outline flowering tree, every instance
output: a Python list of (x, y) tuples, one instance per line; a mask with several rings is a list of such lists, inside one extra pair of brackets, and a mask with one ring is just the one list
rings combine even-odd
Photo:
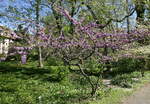
[[(59, 36), (57, 36), (50, 34), (46, 34), (44, 33), (44, 29), (40, 29), (37, 34), (36, 36), (31, 36), (28, 40), (28, 41), (31, 45), (33, 48), (38, 46), (47, 48), (48, 49), (52, 50), (51, 55), (52, 55), (60, 59), (64, 62), (64, 65), (69, 66), (71, 69), (71, 66), (76, 66), (77, 68), (81, 73), (87, 80), (91, 86), (91, 95), (93, 96), (95, 95), (99, 85), (98, 83), (100, 79), (100, 77), (104, 70), (100, 70), (100, 66), (101, 68), (103, 63), (104, 64), (116, 58), (116, 51), (127, 49), (132, 46), (134, 41), (141, 39), (148, 35), (150, 33), (146, 30), (137, 30), (131, 31), (130, 35), (124, 31), (107, 33), (98, 28), (100, 27), (104, 27), (105, 25), (98, 24), (94, 22), (91, 22), (87, 24), (85, 24), (83, 20), (79, 21), (70, 16), (68, 12), (62, 8), (58, 8), (59, 12), (64, 16), (73, 24), (75, 28), (74, 30), (75, 30), (74, 34), (70, 35), (65, 35), (62, 31)], [(90, 77), (87, 72), (87, 70), (91, 68), (91, 66), (95, 68), (99, 68), (98, 74), (97, 75), (97, 79), (96, 83), (93, 83)], [(25, 55), (27, 54), (22, 54), (23, 61), (22, 61), (24, 64)], [(91, 61), (92, 61), (96, 62), (90, 66), (88, 63)], [(24, 50), (26, 48), (23, 48), (23, 52)]]
[(104, 26), (91, 21), (90, 23), (86, 24), (85, 25), (83, 21), (79, 21), (71, 17), (68, 12), (62, 8), (57, 9), (71, 22), (72, 22), (75, 27), (75, 33), (71, 35), (73, 36), (68, 36), (64, 34), (63, 35), (63, 31), (60, 36), (48, 35), (41, 34), (41, 39), (43, 39), (46, 43), (48, 47), (46, 48), (51, 48), (53, 51), (52, 55), (60, 59), (65, 63), (63, 64), (71, 67), (72, 66), (77, 66), (81, 73), (87, 80), (91, 86), (91, 94), (92, 96), (96, 94), (96, 90), (98, 89), (98, 83), (100, 79), (101, 73), (104, 71), (100, 70), (99, 70), (97, 78), (96, 84), (92, 82), (90, 76), (86, 73), (88, 68), (90, 68), (91, 67), (87, 65), (89, 62), (91, 60), (96, 62), (96, 66), (97, 68), (101, 67), (101, 65), (106, 63), (114, 59), (113, 55), (114, 56), (116, 52), (109, 52), (111, 51), (117, 51), (127, 49), (132, 45), (134, 41), (139, 40), (143, 38), (149, 34), (150, 33), (146, 30), (135, 30), (133, 31), (129, 34), (124, 31), (117, 33), (112, 32), (108, 33), (103, 32), (98, 28), (102, 26)]

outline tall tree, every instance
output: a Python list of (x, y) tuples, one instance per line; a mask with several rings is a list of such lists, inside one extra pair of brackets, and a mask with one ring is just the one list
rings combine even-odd
[[(35, 0), (35, 7), (36, 21), (36, 31), (37, 33), (36, 34), (38, 38), (39, 27), (40, 28), (39, 26), (40, 24), (40, 10), (41, 0)], [(43, 63), (42, 52), (42, 48), (39, 44), (38, 49), (39, 63), (39, 67), (43, 67)]]
[(135, 0), (135, 11), (136, 9), (137, 16), (136, 20), (141, 23), (142, 22), (144, 21), (144, 14), (146, 9), (145, 6), (145, 0)]
[[(131, 18), (127, 17), (127, 31), (128, 35), (130, 32), (130, 19)], [(126, 11), (129, 16), (129, 0), (126, 0)]]

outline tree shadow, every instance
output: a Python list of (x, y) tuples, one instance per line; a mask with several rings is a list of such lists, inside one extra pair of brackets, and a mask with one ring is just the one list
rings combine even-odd
[(0, 88), (0, 92), (5, 92), (12, 93), (16, 91), (15, 89), (7, 88)]
[(13, 73), (14, 74), (16, 78), (20, 78), (25, 80), (26, 79), (33, 78), (34, 80), (34, 78), (38, 79), (42, 79), (42, 80), (47, 78), (43, 78), (46, 77), (46, 74), (50, 74), (52, 72), (48, 69), (44, 68), (28, 67), (24, 67), (13, 64), (14, 65), (6, 64), (2, 64), (1, 62), (0, 67), (0, 73), (5, 74), (9, 73)]

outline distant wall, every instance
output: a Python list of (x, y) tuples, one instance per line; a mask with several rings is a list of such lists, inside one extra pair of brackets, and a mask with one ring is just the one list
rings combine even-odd
[(10, 40), (8, 39), (1, 39), (0, 42), (0, 54), (8, 54), (9, 46)]

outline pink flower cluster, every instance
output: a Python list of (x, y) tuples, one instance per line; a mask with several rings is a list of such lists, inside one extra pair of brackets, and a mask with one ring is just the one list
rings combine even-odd
[[(126, 47), (127, 49), (127, 45), (132, 45), (129, 43), (132, 43), (138, 40), (140, 40), (148, 36), (149, 36), (150, 32), (147, 30), (134, 30), (129, 34), (128, 35), (125, 31), (117, 32), (116, 31), (114, 32), (112, 31), (109, 33), (104, 32), (98, 28), (103, 25), (99, 24), (95, 23), (97, 22), (91, 22), (87, 24), (83, 23), (83, 21), (79, 21), (70, 16), (68, 11), (64, 10), (63, 8), (59, 8), (59, 10), (63, 16), (65, 16), (68, 20), (74, 24), (75, 28), (75, 33), (71, 36), (70, 34), (69, 36), (64, 34), (63, 33), (58, 36), (57, 36), (50, 34), (45, 34), (44, 30), (43, 28), (39, 29), (37, 34), (33, 36), (31, 36), (29, 40), (28, 40), (32, 47), (42, 46), (42, 47), (46, 48), (50, 48), (55, 56), (70, 62), (73, 60), (77, 60), (79, 61), (80, 59), (85, 60), (90, 57), (96, 57), (101, 60), (104, 61), (110, 60), (112, 59), (109, 55), (109, 51), (106, 56), (106, 54), (104, 54), (104, 49), (116, 51), (125, 49)], [(27, 54), (27, 50), (31, 50), (33, 48), (23, 47), (14, 47), (17, 51), (18, 54), (22, 54), (23, 55)]]
[[(57, 36), (49, 34), (45, 34), (44, 30), (43, 28), (38, 30), (37, 37), (39, 38), (31, 38), (33, 39), (32, 44), (35, 44), (32, 46), (41, 46), (46, 48), (50, 48), (54, 51), (53, 53), (56, 57), (63, 58), (69, 62), (69, 61), (73, 60), (86, 59), (89, 57), (93, 56), (99, 58), (101, 61), (112, 60), (111, 56), (109, 56), (109, 51), (107, 55), (104, 55), (103, 53), (104, 49), (116, 51), (122, 50), (128, 48), (128, 45), (132, 45), (130, 44), (138, 40), (140, 40), (148, 36), (149, 36), (150, 32), (147, 30), (132, 30), (130, 34), (129, 34), (124, 31), (116, 32), (111, 31), (110, 33), (103, 32), (98, 28), (103, 25), (99, 24), (95, 23), (97, 22), (91, 22), (87, 24), (84, 24), (83, 21), (79, 21), (70, 16), (68, 11), (64, 10), (63, 8), (59, 8), (59, 10), (68, 20), (74, 24), (75, 28), (75, 33), (71, 36), (66, 35), (62, 33), (60, 36)], [(97, 53), (99, 54), (97, 57)]]

